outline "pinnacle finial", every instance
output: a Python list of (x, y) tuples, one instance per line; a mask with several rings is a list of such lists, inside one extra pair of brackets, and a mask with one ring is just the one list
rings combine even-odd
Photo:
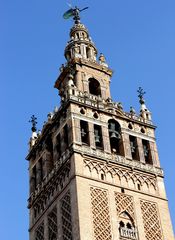
[(37, 128), (36, 129), (37, 120), (36, 122), (37, 119), (34, 114), (33, 116), (32, 114), (31, 118), (32, 119), (28, 121), (31, 123), (32, 123), (32, 129), (31, 127), (32, 132), (36, 132)]
[(138, 96), (140, 100), (139, 99), (140, 104), (146, 103), (145, 102), (145, 101), (143, 97), (146, 93), (143, 89), (144, 88), (139, 87), (138, 91), (137, 89)]
[(87, 7), (86, 7), (82, 9), (79, 9), (76, 5), (75, 8), (72, 8), (72, 7), (67, 11), (63, 14), (63, 18), (66, 19), (70, 19), (68, 18), (73, 17), (73, 20), (75, 21), (75, 25), (76, 24), (80, 23), (80, 12), (84, 11), (85, 10), (89, 8)]

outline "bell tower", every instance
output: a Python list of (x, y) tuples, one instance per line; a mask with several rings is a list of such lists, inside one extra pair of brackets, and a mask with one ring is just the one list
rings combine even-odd
[(138, 94), (140, 105), (140, 113), (136, 113), (132, 106), (129, 112), (124, 111), (121, 103), (113, 101), (110, 92), (110, 81), (113, 72), (108, 65), (103, 54), (98, 54), (97, 49), (91, 38), (87, 29), (80, 21), (80, 11), (77, 7), (66, 12), (64, 18), (73, 17), (74, 24), (70, 31), (70, 39), (66, 45), (65, 52), (66, 63), (60, 67), (60, 73), (55, 83), (55, 87), (61, 97), (60, 107), (49, 113), (48, 118), (43, 127), (42, 131), (37, 131), (37, 124), (35, 116), (32, 116), (32, 136), (29, 143), (29, 152), (26, 158), (29, 162), (30, 192), (28, 203), (28, 207), (30, 211), (30, 224), (29, 228), (30, 240), (125, 240), (129, 239), (138, 240), (174, 240), (173, 233), (164, 186), (164, 174), (160, 166), (155, 137), (155, 127), (151, 118), (151, 113), (146, 106), (143, 89), (139, 87)]

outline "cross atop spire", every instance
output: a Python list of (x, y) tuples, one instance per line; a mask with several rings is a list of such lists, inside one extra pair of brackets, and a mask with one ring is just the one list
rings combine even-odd
[(32, 123), (32, 129), (31, 127), (32, 132), (36, 132), (37, 128), (36, 129), (37, 120), (36, 122), (37, 119), (34, 114), (33, 116), (32, 114), (31, 118), (32, 119), (28, 121), (31, 123)]
[(139, 101), (141, 105), (140, 115), (145, 119), (147, 120), (151, 120), (151, 114), (147, 107), (146, 106), (144, 98), (144, 95), (147, 93), (142, 89), (144, 88), (139, 87), (139, 89), (137, 91), (139, 99)]

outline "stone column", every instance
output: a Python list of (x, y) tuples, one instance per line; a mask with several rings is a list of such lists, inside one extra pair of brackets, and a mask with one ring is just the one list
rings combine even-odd
[(73, 134), (72, 127), (72, 123), (70, 119), (70, 114), (69, 117), (68, 115), (69, 119), (67, 123), (67, 129), (68, 133), (67, 131), (68, 137), (68, 145), (70, 146), (73, 141)]
[(54, 162), (58, 161), (61, 156), (61, 145), (60, 136), (60, 132), (56, 137), (53, 143), (54, 148), (53, 149), (53, 160)]
[(74, 127), (73, 125), (74, 130), (74, 134), (73, 138), (74, 142), (79, 143), (77, 144), (81, 144), (81, 139), (80, 124), (80, 120), (75, 118), (74, 119), (73, 123), (74, 121)]
[(81, 73), (85, 76), (83, 76), (83, 82), (82, 80), (83, 84), (83, 89), (81, 89), (85, 92), (88, 92), (89, 94), (89, 87), (88, 82), (89, 84), (86, 73)]
[(30, 193), (31, 193), (35, 190), (36, 182), (35, 184), (36, 178), (36, 177), (33, 171), (33, 169), (31, 169), (30, 172)]
[(140, 162), (145, 163), (145, 160), (143, 148), (142, 139), (141, 138), (137, 138), (138, 150), (140, 158)]
[(65, 151), (65, 147), (64, 136), (64, 129), (62, 128), (60, 132), (60, 141), (61, 139), (60, 144), (61, 154)]
[(106, 126), (102, 126), (102, 135), (103, 141), (104, 151), (108, 152), (109, 154), (111, 151), (109, 138), (109, 134), (108, 127)]
[(44, 239), (49, 239), (48, 226), (48, 219), (46, 216), (44, 219)]
[(57, 210), (57, 223), (58, 235), (57, 236), (58, 240), (62, 240), (62, 220), (61, 205), (61, 201), (57, 201), (57, 206), (56, 204)]
[(41, 165), (42, 161), (42, 157), (36, 164), (36, 185), (37, 185), (41, 182), (42, 178), (42, 173), (43, 169), (42, 168), (42, 163)]
[(152, 160), (154, 166), (159, 167), (160, 167), (159, 159), (157, 149), (156, 143), (154, 142), (149, 142), (150, 146), (150, 152)]
[(78, 90), (82, 91), (82, 74), (79, 70), (76, 74), (75, 79), (76, 83), (75, 84), (78, 89)]
[(45, 167), (45, 175), (48, 175), (51, 170), (52, 170), (53, 166), (52, 156), (50, 152), (48, 150), (47, 152), (46, 150), (44, 159)]
[(96, 148), (94, 134), (94, 124), (89, 122), (89, 133), (90, 147), (94, 148), (95, 150)]
[(126, 158), (132, 160), (131, 148), (130, 145), (129, 134), (125, 133), (122, 134), (124, 148), (125, 156)]
[(43, 162), (42, 160), (43, 164), (43, 178), (47, 176), (52, 169), (53, 165), (53, 161), (52, 154), (47, 150), (46, 150), (43, 155)]
[(106, 88), (102, 86), (101, 87), (101, 95), (102, 99), (106, 99)]

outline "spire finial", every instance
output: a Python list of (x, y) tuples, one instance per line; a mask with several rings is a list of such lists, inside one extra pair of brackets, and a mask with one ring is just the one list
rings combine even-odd
[(32, 132), (36, 132), (37, 128), (36, 129), (37, 120), (36, 122), (37, 119), (34, 114), (33, 116), (32, 114), (31, 118), (32, 119), (28, 121), (31, 123), (32, 123), (32, 129), (31, 127)]
[(146, 93), (143, 89), (144, 88), (139, 87), (138, 91), (137, 89), (138, 95), (138, 96), (140, 100), (139, 99), (140, 104), (144, 104), (145, 102), (145, 101), (143, 97)]
[(75, 21), (75, 25), (76, 24), (80, 23), (80, 12), (84, 11), (85, 10), (89, 8), (87, 7), (86, 7), (82, 9), (79, 9), (76, 5), (75, 8), (72, 8), (72, 7), (67, 11), (63, 14), (63, 18), (66, 19), (70, 19), (68, 18), (73, 17), (73, 20)]

